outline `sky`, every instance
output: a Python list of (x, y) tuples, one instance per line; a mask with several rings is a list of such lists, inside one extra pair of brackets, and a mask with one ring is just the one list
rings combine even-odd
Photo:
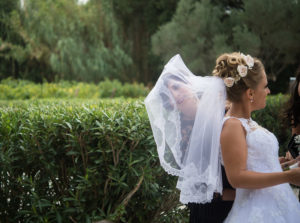
[[(89, 0), (77, 0), (77, 1), (79, 5), (83, 5), (87, 3)], [(23, 10), (24, 7), (24, 2), (27, 0), (20, 0), (20, 5)]]
[(85, 4), (90, 0), (78, 0), (78, 4)]

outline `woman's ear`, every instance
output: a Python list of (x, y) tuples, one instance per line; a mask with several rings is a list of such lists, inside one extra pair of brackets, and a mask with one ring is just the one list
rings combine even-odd
[(248, 100), (250, 100), (251, 104), (254, 100), (254, 90), (250, 88), (249, 87), (246, 91), (246, 95)]

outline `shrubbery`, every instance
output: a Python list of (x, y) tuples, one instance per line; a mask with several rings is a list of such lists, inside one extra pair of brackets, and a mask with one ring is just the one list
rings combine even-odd
[(118, 222), (181, 222), (175, 217), (187, 213), (185, 211), (178, 212), (178, 197), (174, 190), (176, 178), (167, 175), (160, 167), (148, 119), (142, 101), (120, 100), (84, 101), (79, 100), (71, 101), (50, 101), (24, 102), (20, 101), (0, 102), (1, 115), (0, 120), (0, 177), (1, 181), (0, 194), (0, 222), (90, 222), (106, 218)]
[(0, 82), (0, 99), (4, 100), (19, 99), (28, 99), (51, 98), (88, 98), (86, 99), (99, 98), (130, 97), (133, 98), (142, 97), (146, 96), (149, 91), (149, 89), (142, 84), (135, 83), (131, 84), (127, 83), (123, 84), (117, 80), (108, 80), (103, 81), (98, 84), (78, 82), (71, 82), (63, 81), (56, 83), (46, 83), (38, 84), (25, 80), (21, 80), (5, 79)]
[[(179, 210), (178, 193), (175, 187), (177, 178), (167, 175), (160, 167), (155, 145), (145, 109), (141, 100), (125, 99), (115, 99), (111, 100), (74, 100), (0, 101), (0, 178), (1, 182), (0, 193), (0, 222), (91, 222), (105, 218), (119, 222), (167, 222), (187, 222), (187, 209)], [(290, 135), (290, 130), (281, 125), (279, 112), (287, 98), (282, 95), (268, 97), (266, 109), (253, 113), (253, 119), (274, 133), (280, 140), (282, 154)]]

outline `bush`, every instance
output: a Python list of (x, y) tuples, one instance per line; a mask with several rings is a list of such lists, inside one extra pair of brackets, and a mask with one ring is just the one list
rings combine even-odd
[(0, 99), (4, 100), (21, 99), (29, 99), (52, 98), (86, 98), (90, 99), (95, 98), (102, 98), (127, 97), (135, 98), (147, 96), (149, 89), (142, 84), (134, 83), (127, 83), (123, 84), (117, 80), (106, 80), (98, 84), (79, 82), (71, 82), (63, 81), (56, 83), (48, 83), (36, 84), (32, 82), (25, 80), (21, 80), (5, 79), (0, 82)]
[[(155, 145), (145, 109), (141, 100), (128, 99), (98, 100), (77, 100), (0, 101), (0, 177), (1, 181), (0, 194), (0, 222), (90, 222), (103, 219), (108, 219), (118, 222), (168, 223), (173, 222), (183, 223), (188, 221), (188, 212), (186, 208), (181, 209), (178, 197), (178, 192), (175, 188), (177, 178), (167, 175), (160, 167)], [(287, 99), (285, 95), (268, 96), (266, 109), (253, 113), (253, 119), (274, 133), (278, 138), (281, 145), (281, 153), (285, 151), (285, 146), (290, 136), (290, 130), (283, 127), (280, 121), (280, 111)]]
[(142, 101), (116, 99), (114, 100), (91, 101), (74, 100), (64, 101), (60, 100), (18, 101), (0, 102), (1, 115), (0, 120), (0, 175), (1, 179), (0, 196), (0, 222), (90, 222), (103, 219), (108, 219), (118, 222), (185, 222), (177, 216), (185, 215), (187, 209), (179, 210), (178, 194), (175, 189), (176, 177), (169, 176), (161, 169), (157, 155), (156, 148), (146, 113)]

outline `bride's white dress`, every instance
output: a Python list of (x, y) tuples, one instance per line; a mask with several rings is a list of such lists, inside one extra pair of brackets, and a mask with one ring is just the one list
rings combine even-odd
[[(300, 204), (288, 183), (275, 186), (269, 187), (262, 189), (236, 189), (236, 197), (232, 208), (228, 216), (224, 222), (227, 223), (300, 223)], [(236, 118), (240, 120), (247, 133), (246, 140), (248, 148), (247, 169), (252, 171), (269, 173), (272, 172), (281, 172), (282, 170), (278, 158), (278, 142), (274, 134), (270, 132), (266, 129), (258, 125), (255, 121), (241, 118)], [(228, 119), (233, 117), (225, 117), (223, 123)]]

